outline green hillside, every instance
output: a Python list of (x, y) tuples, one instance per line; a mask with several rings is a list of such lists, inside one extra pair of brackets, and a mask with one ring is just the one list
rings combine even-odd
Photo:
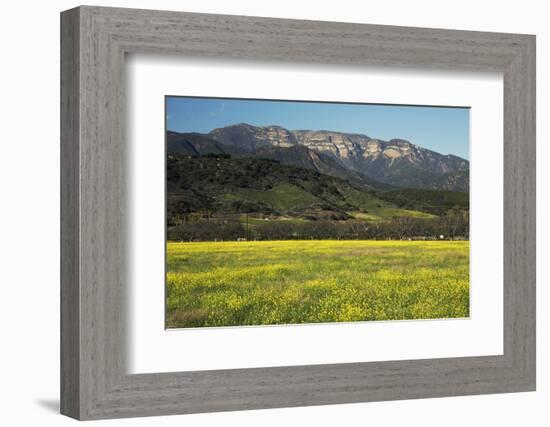
[(225, 195), (225, 199), (230, 201), (241, 200), (247, 200), (257, 202), (268, 207), (274, 211), (284, 213), (291, 211), (297, 211), (306, 209), (311, 206), (321, 205), (322, 199), (313, 195), (297, 185), (286, 183), (282, 183), (276, 185), (272, 188), (266, 190), (252, 189), (247, 188), (237, 189)]
[(436, 215), (442, 215), (452, 209), (469, 210), (469, 193), (449, 191), (410, 188), (399, 189), (377, 193), (377, 197), (400, 208), (413, 210), (430, 213)]
[(168, 224), (176, 224), (186, 217), (201, 215), (232, 215), (245, 213), (260, 217), (310, 219), (343, 220), (354, 218), (376, 220), (394, 217), (405, 217), (424, 218), (432, 216), (410, 208), (401, 208), (389, 200), (381, 198), (373, 191), (342, 179), (322, 174), (316, 171), (283, 164), (274, 160), (251, 158), (233, 158), (226, 154), (218, 155), (211, 154), (201, 157), (177, 153), (172, 153), (167, 156), (167, 204)]

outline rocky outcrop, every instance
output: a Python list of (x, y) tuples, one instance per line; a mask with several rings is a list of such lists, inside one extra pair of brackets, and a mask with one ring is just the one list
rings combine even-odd
[(442, 185), (447, 189), (462, 191), (467, 191), (469, 184), (468, 180), (469, 162), (457, 156), (441, 154), (424, 148), (402, 139), (394, 139), (387, 141), (372, 138), (367, 135), (320, 130), (288, 130), (280, 126), (272, 126), (258, 127), (247, 124), (239, 124), (213, 130), (208, 136), (224, 144), (231, 145), (253, 152), (265, 147), (274, 147), (285, 148), (301, 145), (315, 152), (331, 156), (346, 168), (390, 185), (432, 188)]

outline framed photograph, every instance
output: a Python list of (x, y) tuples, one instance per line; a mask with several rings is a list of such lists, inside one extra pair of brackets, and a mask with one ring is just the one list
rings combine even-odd
[(82, 420), (528, 391), (535, 390), (535, 36), (527, 35), (367, 25), (83, 6), (61, 14), (61, 248), (61, 412)]
[[(166, 96), (166, 174), (166, 328), (180, 328), (423, 319), (469, 318), (469, 108), (383, 105), (247, 99), (203, 98)], [(359, 132), (367, 128), (379, 135), (409, 135), (424, 141), (424, 148), (403, 139), (376, 139)]]

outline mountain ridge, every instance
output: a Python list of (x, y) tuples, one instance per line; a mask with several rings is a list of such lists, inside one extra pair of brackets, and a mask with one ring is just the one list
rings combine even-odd
[(313, 170), (320, 173), (345, 180), (371, 190), (388, 190), (394, 188), (389, 185), (380, 183), (373, 179), (347, 168), (336, 159), (323, 153), (319, 153), (299, 144), (286, 147), (278, 147), (270, 145), (263, 145), (252, 151), (248, 151), (237, 146), (216, 141), (197, 133), (180, 133), (167, 131), (167, 152), (185, 154), (193, 156), (202, 156), (207, 154), (220, 155), (227, 155), (237, 158), (247, 157), (274, 160), (283, 164)]
[[(370, 181), (372, 187), (376, 188), (376, 183), (397, 187), (406, 187), (469, 192), (469, 161), (453, 154), (442, 154), (399, 138), (394, 138), (387, 141), (370, 137), (364, 134), (322, 130), (290, 130), (278, 125), (256, 126), (245, 123), (240, 123), (215, 129), (205, 134), (193, 134), (213, 141), (211, 149), (233, 155), (250, 155), (258, 157), (263, 155), (287, 164), (300, 165), (315, 169), (322, 173), (358, 181), (358, 176), (365, 177), (365, 181)], [(317, 154), (318, 166), (313, 156), (304, 151), (300, 152), (296, 147), (304, 147)], [(294, 159), (287, 155), (293, 148), (298, 157)], [(309, 163), (304, 159), (306, 155), (310, 157)]]

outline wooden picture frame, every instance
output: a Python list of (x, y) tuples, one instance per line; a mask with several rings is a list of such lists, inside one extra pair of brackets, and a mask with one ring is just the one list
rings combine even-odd
[[(292, 20), (83, 6), (61, 13), (61, 413), (80, 420), (314, 405), (524, 391), (535, 390), (535, 36), (524, 35)], [(411, 66), (456, 70), (486, 70), (503, 72), (504, 86), (504, 317), (503, 355), (436, 359), (145, 374), (126, 374), (125, 284), (127, 275), (125, 210), (124, 63), (126, 53), (156, 53), (206, 57), (257, 59), (317, 64)]]

